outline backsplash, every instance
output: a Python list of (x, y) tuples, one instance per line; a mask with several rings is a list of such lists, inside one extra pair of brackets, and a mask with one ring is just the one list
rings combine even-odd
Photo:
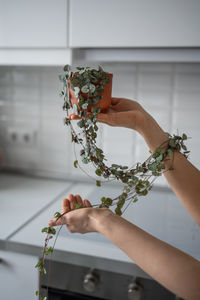
[[(0, 67), (0, 146), (4, 152), (4, 167), (55, 173), (67, 176), (86, 176), (73, 167), (74, 155), (68, 128), (63, 124), (64, 114), (62, 107), (62, 99), (58, 96), (61, 86), (57, 76), (63, 71), (57, 67)], [(102, 65), (106, 71), (114, 73), (113, 96), (134, 99), (140, 102), (155, 118), (164, 130), (173, 133), (186, 133), (191, 138), (188, 142), (188, 147), (191, 151), (190, 160), (200, 169), (200, 161), (198, 151), (200, 144), (199, 132), (200, 128), (200, 64), (193, 64), (123, 63), (107, 63)], [(122, 128), (113, 128), (106, 125), (100, 125), (99, 143), (104, 150), (109, 163), (117, 163), (129, 165), (144, 161), (149, 155), (148, 149), (141, 137), (133, 131)], [(157, 184), (166, 184), (165, 178), (158, 178)]]

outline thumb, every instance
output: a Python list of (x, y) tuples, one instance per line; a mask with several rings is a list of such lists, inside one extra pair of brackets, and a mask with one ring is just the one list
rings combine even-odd
[(48, 223), (50, 227), (56, 226), (63, 225), (66, 223), (65, 217), (63, 216), (58, 219), (56, 218), (50, 219)]

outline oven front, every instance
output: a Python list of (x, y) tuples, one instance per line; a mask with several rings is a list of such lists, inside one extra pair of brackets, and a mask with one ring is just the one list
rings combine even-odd
[(73, 299), (82, 300), (133, 300), (173, 300), (177, 299), (176, 296), (154, 281), (150, 279), (138, 278), (133, 276), (96, 269), (90, 269), (86, 267), (53, 261), (46, 261), (47, 275), (40, 275), (40, 294), (46, 296), (48, 300), (75, 300)]

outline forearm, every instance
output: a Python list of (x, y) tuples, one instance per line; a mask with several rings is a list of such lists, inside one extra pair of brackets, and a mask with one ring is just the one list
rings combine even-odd
[(188, 300), (195, 300), (200, 299), (200, 263), (191, 257), (175, 248), (157, 239), (124, 219), (110, 212), (110, 216), (99, 214), (97, 230), (106, 236), (106, 237), (123, 251), (139, 266), (152, 277), (174, 293)]
[[(200, 224), (200, 171), (195, 168), (180, 152), (176, 151), (174, 153), (173, 161), (165, 161), (165, 170), (168, 170), (172, 163), (174, 170), (170, 171), (164, 171), (164, 174), (168, 182), (179, 199), (194, 219), (199, 226)], [(138, 130), (139, 132), (144, 138), (151, 151), (154, 152), (156, 149), (158, 147), (168, 140), (168, 136), (166, 134), (159, 126), (156, 122), (151, 116), (147, 115), (147, 117), (143, 123)]]

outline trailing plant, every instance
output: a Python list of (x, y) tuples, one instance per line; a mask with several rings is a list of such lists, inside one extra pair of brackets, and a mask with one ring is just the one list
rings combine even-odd
[[(64, 74), (59, 77), (63, 84), (63, 88), (60, 95), (64, 98), (63, 108), (66, 112), (65, 124), (70, 128), (71, 132), (72, 142), (81, 146), (80, 155), (80, 159), (74, 160), (74, 168), (78, 167), (82, 168), (80, 163), (87, 164), (92, 163), (95, 168), (95, 173), (99, 178), (96, 182), (97, 187), (101, 186), (102, 181), (118, 180), (125, 184), (122, 194), (114, 199), (102, 197), (100, 207), (109, 207), (112, 205), (116, 205), (115, 211), (118, 215), (122, 215), (122, 209), (126, 201), (132, 199), (135, 203), (138, 196), (145, 196), (151, 188), (155, 178), (161, 175), (165, 167), (163, 161), (172, 157), (174, 150), (182, 151), (183, 155), (187, 156), (189, 152), (183, 142), (188, 138), (184, 133), (182, 136), (168, 134), (169, 138), (143, 163), (137, 163), (135, 168), (131, 168), (117, 164), (107, 165), (107, 161), (102, 149), (97, 146), (96, 141), (98, 129), (97, 120), (97, 116), (101, 109), (100, 107), (91, 107), (92, 104), (97, 104), (101, 98), (102, 100), (104, 87), (109, 81), (108, 73), (104, 72), (101, 67), (97, 70), (86, 67), (78, 67), (76, 71), (72, 73), (70, 66), (68, 65), (64, 67)], [(79, 130), (76, 132), (73, 125), (73, 121), (69, 120), (69, 110), (72, 110), (76, 117), (81, 119), (77, 123)], [(75, 95), (78, 100), (78, 105), (74, 104), (70, 101), (70, 88), (74, 91)], [(94, 83), (99, 83), (95, 87)], [(87, 110), (90, 106), (90, 111)]]
[[(102, 149), (97, 146), (96, 142), (98, 130), (97, 119), (97, 115), (102, 109), (100, 102), (103, 98), (104, 89), (110, 78), (106, 72), (100, 66), (98, 70), (85, 67), (78, 67), (76, 71), (72, 72), (70, 66), (66, 65), (64, 68), (64, 74), (59, 77), (63, 85), (60, 95), (64, 100), (63, 108), (66, 112), (66, 116), (64, 123), (70, 128), (71, 136), (71, 140), (74, 145), (81, 145), (80, 156), (78, 159), (75, 151), (74, 168), (80, 167), (87, 175), (87, 173), (81, 166), (85, 164), (93, 164), (95, 172), (99, 179), (94, 178), (96, 182), (96, 186), (100, 187), (102, 182), (116, 180), (122, 182), (124, 186), (121, 194), (114, 199), (105, 196), (101, 198), (98, 205), (93, 205), (93, 207), (108, 208), (115, 205), (115, 213), (121, 215), (128, 207), (133, 202), (137, 202), (139, 196), (146, 196), (151, 189), (154, 182), (164, 172), (173, 170), (173, 161), (174, 151), (180, 151), (187, 159), (189, 152), (185, 144), (187, 138), (187, 134), (177, 135), (171, 135), (167, 133), (168, 139), (153, 153), (148, 157), (146, 161), (142, 163), (138, 162), (134, 167), (123, 166), (119, 164), (114, 164), (108, 165), (105, 155)], [(47, 273), (44, 267), (45, 257), (52, 254), (61, 226), (56, 236), (53, 246), (49, 247), (49, 242), (56, 233), (55, 228), (50, 227), (46, 227), (41, 230), (46, 234), (42, 257), (36, 265), (42, 275)], [(69, 119), (69, 115), (73, 112), (78, 120), (77, 122), (78, 132), (73, 125), (73, 121)], [(170, 159), (171, 165), (168, 169), (165, 169), (165, 162)], [(64, 215), (56, 211), (54, 217), (58, 219)], [(48, 298), (40, 295), (37, 290), (36, 295), (39, 295), (39, 300), (45, 300)], [(78, 100), (77, 104), (70, 100), (73, 95)], [(76, 209), (81, 208), (78, 203)], [(88, 174), (89, 178), (92, 175)]]

